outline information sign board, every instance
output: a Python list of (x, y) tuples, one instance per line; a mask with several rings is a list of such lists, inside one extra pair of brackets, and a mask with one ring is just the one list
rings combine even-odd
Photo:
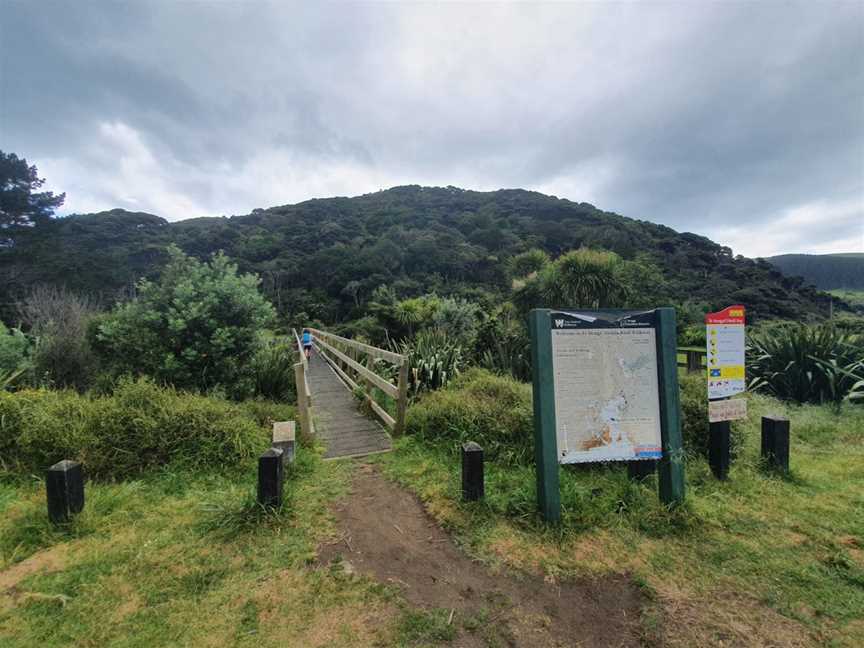
[(740, 305), (735, 305), (718, 312), (706, 314), (707, 360), (707, 387), (709, 400), (726, 398), (746, 391), (745, 374), (745, 307)]
[(655, 312), (584, 312), (552, 311), (550, 314), (557, 452), (558, 463), (576, 463), (606, 461), (656, 460), (662, 457)]
[(709, 423), (715, 423), (743, 419), (747, 417), (747, 400), (744, 398), (729, 399), (709, 401), (708, 405)]

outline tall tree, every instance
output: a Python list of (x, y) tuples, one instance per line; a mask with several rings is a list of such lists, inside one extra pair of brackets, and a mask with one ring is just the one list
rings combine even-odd
[(39, 177), (36, 165), (28, 165), (27, 161), (13, 153), (5, 153), (0, 149), (0, 227), (37, 225), (50, 219), (55, 210), (62, 205), (65, 199), (65, 193), (57, 195), (50, 191), (42, 192), (36, 191), (41, 188), (45, 181)]

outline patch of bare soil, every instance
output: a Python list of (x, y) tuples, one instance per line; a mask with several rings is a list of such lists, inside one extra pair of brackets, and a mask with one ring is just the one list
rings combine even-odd
[(409, 603), (420, 608), (451, 610), (449, 617), (459, 632), (452, 645), (465, 647), (491, 645), (538, 647), (555, 646), (613, 647), (639, 645), (642, 594), (625, 575), (554, 583), (534, 575), (498, 573), (471, 559), (456, 547), (450, 537), (427, 514), (414, 496), (381, 476), (370, 465), (359, 465), (350, 495), (336, 506), (335, 513), (344, 536), (340, 541), (321, 548), (319, 558), (325, 565), (341, 559), (348, 563), (345, 568), (371, 576), (382, 582), (399, 588)]
[(38, 572), (49, 572), (61, 570), (65, 565), (69, 548), (68, 544), (60, 544), (37, 553), (20, 562), (15, 564), (0, 572), (0, 594), (5, 593), (14, 588), (25, 578)]

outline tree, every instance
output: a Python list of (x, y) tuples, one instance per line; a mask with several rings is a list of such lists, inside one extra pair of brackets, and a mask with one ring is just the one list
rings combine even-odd
[(261, 330), (271, 324), (275, 317), (274, 309), (258, 290), (259, 278), (252, 274), (238, 274), (237, 267), (222, 253), (215, 254), (208, 263), (203, 263), (182, 253), (177, 247), (168, 248), (170, 260), (157, 282), (142, 280), (138, 285), (138, 295), (135, 300), (120, 305), (99, 324), (96, 335), (98, 352), (120, 372), (149, 375), (178, 387), (203, 390), (221, 386), (235, 396), (251, 389), (251, 359), (260, 346)]
[(56, 209), (62, 205), (65, 199), (65, 193), (56, 195), (52, 192), (36, 192), (46, 182), (39, 178), (36, 165), (28, 165), (27, 161), (13, 153), (6, 154), (0, 149), (0, 228), (15, 226), (27, 226), (38, 225), (50, 219)]

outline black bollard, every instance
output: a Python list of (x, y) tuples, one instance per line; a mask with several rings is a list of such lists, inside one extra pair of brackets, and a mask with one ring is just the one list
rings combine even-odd
[(470, 442), (462, 445), (462, 496), (465, 501), (475, 501), (484, 498), (484, 456), (483, 449), (476, 442)]
[(276, 508), (282, 506), (283, 496), (283, 472), (282, 449), (270, 448), (259, 457), (258, 468), (258, 503), (264, 506)]
[(789, 441), (790, 427), (789, 418), (774, 416), (763, 416), (761, 426), (761, 455), (769, 468), (783, 472), (788, 474), (790, 447)]
[(627, 463), (628, 479), (637, 481), (644, 479), (650, 476), (656, 472), (656, 460), (635, 460), (633, 461), (628, 461)]
[(46, 489), (49, 520), (56, 524), (68, 522), (71, 516), (82, 511), (84, 506), (84, 492), (83, 471), (81, 463), (67, 460), (63, 460), (50, 467), (46, 472)]
[(712, 471), (716, 478), (720, 480), (727, 480), (730, 464), (730, 449), (731, 425), (729, 421), (722, 421), (720, 422), (709, 423), (709, 463)]

